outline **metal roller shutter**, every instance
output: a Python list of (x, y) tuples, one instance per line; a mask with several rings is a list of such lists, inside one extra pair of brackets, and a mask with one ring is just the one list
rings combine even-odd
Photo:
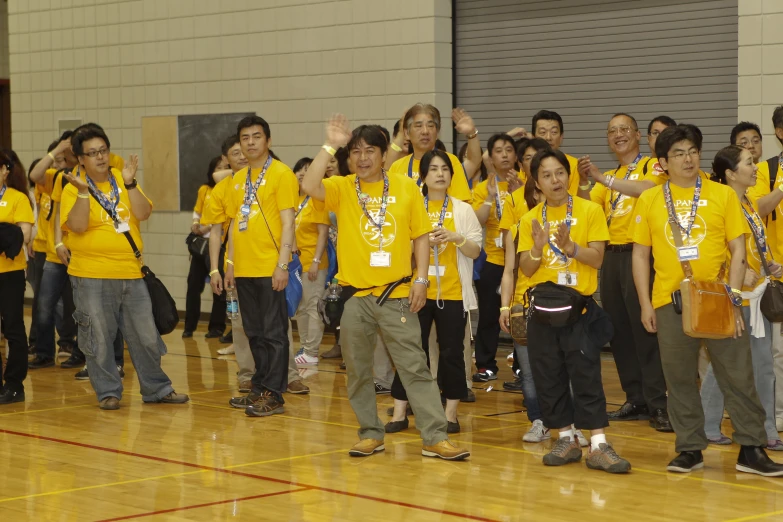
[(731, 127), (737, 122), (738, 28), (738, 0), (700, 0), (685, 2), (669, 0), (550, 0), (546, 1), (492, 0), (454, 0), (456, 103), (472, 114), (485, 142), (490, 135), (521, 124), (529, 130), (533, 114), (543, 108), (557, 111), (564, 118), (564, 151), (578, 157), (588, 153), (604, 171), (617, 166), (607, 145), (605, 131), (608, 120), (615, 112), (626, 112), (636, 117), (643, 135), (642, 151), (647, 153), (646, 125), (654, 117), (661, 114), (698, 125), (705, 135), (702, 168), (707, 171), (716, 151), (728, 143)]

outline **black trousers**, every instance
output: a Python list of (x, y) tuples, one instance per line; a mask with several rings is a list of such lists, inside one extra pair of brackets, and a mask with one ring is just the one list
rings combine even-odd
[(34, 252), (34, 254), (28, 265), (32, 264), (33, 273), (32, 271), (31, 283), (33, 291), (32, 316), (31, 326), (29, 334), (29, 344), (36, 345), (37, 329), (37, 307), (40, 283), (43, 274), (43, 270), (46, 258), (46, 252)]
[(478, 370), (490, 370), (496, 374), (498, 373), (498, 366), (495, 359), (497, 351), (500, 329), (499, 320), (500, 314), (501, 298), (497, 291), (502, 279), (504, 267), (493, 263), (485, 262), (480, 273), (480, 277), (476, 282), (479, 316), (475, 341), (475, 350), (476, 366)]
[(248, 338), (256, 369), (251, 381), (253, 393), (272, 392), (279, 402), (284, 402), (282, 395), (288, 387), (288, 365), (289, 355), (288, 326), (289, 322), (284, 291), (273, 291), (271, 277), (259, 277), (257, 278), (236, 278), (236, 285), (240, 309), (245, 332)]
[(648, 333), (641, 322), (641, 310), (632, 272), (632, 252), (616, 252), (606, 251), (603, 262), (600, 286), (600, 293), (603, 308), (611, 318), (615, 333), (610, 345), (613, 353), (622, 388), (626, 395), (626, 400), (635, 405), (647, 405), (651, 410), (667, 408), (666, 387), (661, 361), (657, 335)]
[[(575, 323), (565, 327), (557, 328), (539, 323), (532, 319), (528, 322), (528, 351), (535, 385), (542, 414), (544, 425), (553, 429), (562, 429), (574, 424), (576, 429), (601, 429), (609, 426), (606, 408), (606, 402), (602, 384), (600, 354), (601, 348), (591, 341), (586, 330), (587, 322), (584, 315)], [(569, 382), (573, 390), (572, 396)]]
[[(428, 299), (424, 307), (418, 313), (421, 330), (422, 342), (422, 347), (427, 355), (428, 367), (430, 363), (429, 340), (431, 328), (434, 320), (437, 335), (439, 350), (437, 383), (445, 399), (459, 400), (465, 398), (467, 394), (467, 388), (465, 378), (465, 367), (463, 343), (467, 316), (464, 310), (463, 301), (448, 300), (443, 301), (444, 309), (438, 308), (435, 300)], [(407, 394), (396, 371), (391, 388), (391, 396), (396, 399), (407, 401)]]
[[(201, 296), (205, 286), (205, 281), (210, 271), (209, 257), (205, 257), (192, 255), (187, 281), (186, 308), (184, 331), (193, 331), (197, 328), (201, 311)], [(209, 331), (216, 330), (224, 332), (226, 328), (226, 300), (224, 291), (220, 296), (211, 292), (213, 301), (208, 328)], [(224, 268), (220, 262), (218, 269), (222, 278)], [(223, 260), (223, 248), (219, 258)]]
[(24, 305), (24, 298), (26, 283), (24, 270), (15, 270), (15, 271), (0, 273), (0, 315), (8, 345), (9, 352), (5, 373), (2, 372), (2, 360), (0, 356), (0, 387), (14, 391), (24, 391), (23, 382), (27, 375), (27, 356), (28, 344), (23, 315)]

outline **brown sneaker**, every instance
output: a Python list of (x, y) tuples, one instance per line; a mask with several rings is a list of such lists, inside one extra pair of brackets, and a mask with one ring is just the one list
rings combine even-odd
[(100, 401), (99, 405), (100, 409), (105, 410), (116, 410), (120, 409), (119, 399), (115, 397), (107, 397)]
[(240, 409), (244, 409), (261, 401), (266, 400), (264, 396), (256, 393), (250, 392), (247, 396), (234, 397), (229, 400), (229, 403), (232, 407)]
[(422, 450), (422, 455), (428, 457), (435, 457), (447, 460), (464, 460), (470, 456), (470, 452), (461, 448), (456, 447), (447, 439), (430, 446), (424, 446)]
[(251, 380), (246, 380), (248, 381), (242, 381), (238, 383), (239, 391), (241, 393), (248, 393), (251, 391), (252, 385)]
[(310, 391), (309, 387), (303, 384), (301, 380), (297, 380), (288, 384), (287, 388), (287, 392), (294, 394), (308, 394)]
[(383, 440), (369, 439), (364, 439), (355, 444), (349, 451), (349, 455), (355, 457), (366, 457), (378, 452), (384, 451), (385, 449)]
[(626, 460), (618, 456), (611, 444), (605, 443), (601, 443), (596, 451), (591, 447), (588, 451), (588, 456), (586, 462), (587, 468), (602, 470), (611, 473), (628, 473), (631, 469), (631, 464)]
[(340, 344), (336, 344), (329, 350), (320, 356), (321, 358), (328, 359), (334, 359), (342, 357), (342, 353)]
[(283, 403), (278, 400), (276, 396), (269, 392), (265, 392), (263, 395), (263, 400), (257, 402), (249, 406), (245, 409), (245, 413), (247, 416), (260, 417), (270, 416), (276, 414), (281, 414), (285, 412)]
[(571, 436), (566, 438), (558, 438), (552, 448), (550, 452), (543, 457), (543, 463), (548, 466), (559, 466), (574, 462), (578, 462), (582, 457), (582, 452), (578, 442)]

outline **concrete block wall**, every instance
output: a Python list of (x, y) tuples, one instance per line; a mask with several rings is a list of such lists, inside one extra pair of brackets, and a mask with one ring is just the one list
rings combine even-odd
[(10, 74), (9, 53), (9, 35), (8, 4), (5, 2), (0, 2), (0, 79), (9, 79)]
[[(401, 0), (392, 4), (380, 0), (8, 0), (13, 145), (26, 164), (45, 153), (47, 145), (55, 138), (59, 119), (78, 118), (103, 124), (117, 154), (141, 153), (141, 118), (147, 116), (254, 111), (271, 122), (274, 151), (290, 166), (301, 156), (315, 154), (323, 140), (324, 121), (334, 112), (346, 113), (352, 124), (379, 123), (390, 129), (405, 107), (419, 101), (434, 103), (447, 116), (451, 105), (451, 9), (449, 0)], [(183, 310), (189, 258), (184, 243), (190, 222), (190, 213), (155, 212), (144, 228), (145, 260), (165, 282)], [(211, 300), (208, 289), (202, 296), (205, 307)], [(452, 134), (448, 132), (442, 138), (448, 145)]]

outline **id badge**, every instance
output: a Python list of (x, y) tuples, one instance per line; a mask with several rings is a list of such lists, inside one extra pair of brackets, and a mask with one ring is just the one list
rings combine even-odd
[(391, 265), (390, 253), (383, 251), (380, 251), (371, 253), (370, 264), (371, 267), (390, 267)]
[(558, 284), (564, 286), (577, 286), (577, 273), (562, 271), (558, 272)]
[(680, 261), (693, 261), (699, 259), (699, 255), (698, 246), (691, 246), (689, 247), (680, 247), (678, 250), (678, 256)]
[(502, 236), (498, 236), (500, 237), (495, 238), (494, 243), (495, 241), (495, 246), (498, 248), (503, 248), (503, 240)]
[(115, 229), (117, 233), (121, 233), (130, 232), (130, 227), (128, 222), (123, 221), (115, 224)]
[(438, 266), (430, 265), (428, 271), (428, 275), (431, 276), (439, 276), (443, 277), (445, 275), (445, 271), (446, 267), (444, 266)]
[(243, 232), (247, 230), (248, 226), (248, 219), (245, 217), (238, 222), (238, 230), (239, 232)]

